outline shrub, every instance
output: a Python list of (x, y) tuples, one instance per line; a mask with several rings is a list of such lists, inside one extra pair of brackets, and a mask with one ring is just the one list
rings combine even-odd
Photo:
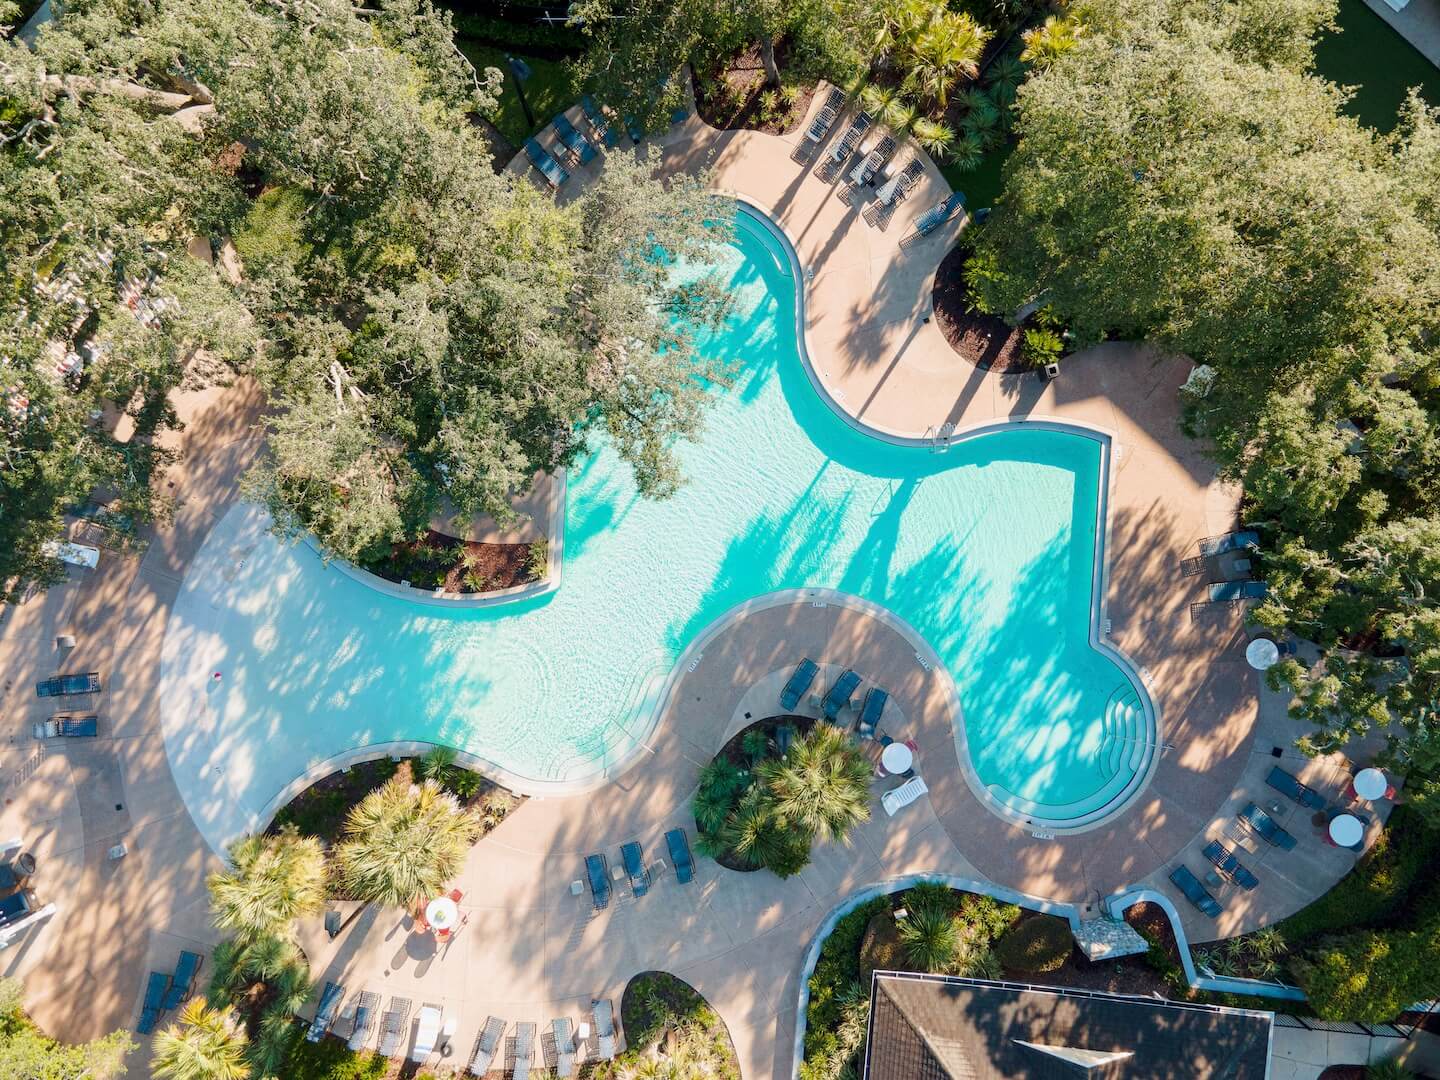
[(870, 921), (876, 914), (889, 911), (889, 897), (878, 897), (862, 904), (839, 920), (823, 945), (809, 984), (803, 1075), (804, 1080), (821, 1080), (830, 1074), (828, 1063), (840, 1050), (839, 1030), (847, 1008), (864, 989), (860, 976), (860, 946)]
[(548, 571), (549, 562), (548, 553), (548, 540), (541, 538), (530, 543), (527, 550), (527, 572), (533, 579), (538, 580), (544, 577)]
[(872, 917), (868, 925), (860, 948), (859, 977), (862, 986), (867, 986), (874, 970), (904, 970), (904, 951), (896, 922), (891, 912), (883, 911)]
[(919, 905), (912, 907), (907, 918), (898, 923), (899, 937), (909, 961), (914, 967), (927, 972), (943, 973), (949, 971), (955, 961), (958, 945), (955, 916), (939, 906)]
[(1029, 327), (1023, 333), (1021, 350), (1023, 358), (1036, 368), (1058, 361), (1063, 353), (1064, 345), (1062, 338), (1053, 330), (1042, 327)]
[(234, 246), (243, 263), (280, 264), (299, 262), (313, 250), (304, 237), (302, 224), (307, 210), (307, 199), (304, 192), (296, 188), (276, 187), (265, 191), (253, 201), (245, 218), (233, 236)]
[(1055, 971), (1064, 965), (1073, 948), (1073, 938), (1068, 924), (1062, 919), (1051, 916), (1039, 916), (1027, 919), (1014, 926), (999, 939), (995, 950), (999, 962), (1006, 968), (1017, 972), (1040, 973)]
[(1317, 1015), (1325, 1019), (1377, 1023), (1392, 1020), (1410, 1004), (1440, 995), (1440, 918), (1433, 917), (1418, 930), (1363, 931), (1326, 940), (1294, 966), (1297, 977)]

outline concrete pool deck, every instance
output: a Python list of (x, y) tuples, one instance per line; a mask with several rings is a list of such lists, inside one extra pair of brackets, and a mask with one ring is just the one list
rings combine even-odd
[[(1105, 602), (1111, 640), (1140, 665), (1159, 706), (1166, 751), (1148, 791), (1114, 826), (1058, 840), (1039, 840), (980, 809), (957, 772), (935, 675), (915, 664), (913, 643), (880, 620), (835, 604), (768, 606), (719, 631), (698, 667), (677, 680), (647, 754), (615, 783), (581, 798), (532, 799), (476, 847), (459, 882), (469, 923), (445, 952), (430, 957), (393, 911), (363, 917), (330, 944), (316, 922), (302, 931), (317, 979), (341, 977), (350, 995), (364, 989), (442, 1004), (459, 1018), (455, 1052), (465, 1055), (490, 1011), (512, 1022), (579, 1014), (592, 995), (616, 998), (635, 972), (664, 967), (694, 984), (727, 1021), (746, 1079), (789, 1075), (800, 958), (829, 911), (857, 888), (903, 874), (929, 872), (991, 880), (1033, 895), (1087, 904), (1120, 887), (1162, 882), (1177, 853), (1198, 873), (1197, 847), (1244, 801), (1269, 798), (1262, 781), (1277, 746), (1292, 769), (1333, 796), (1345, 782), (1333, 762), (1307, 762), (1289, 748), (1298, 731), (1244, 662), (1240, 621), (1196, 626), (1187, 611), (1204, 587), (1178, 573), (1197, 540), (1231, 525), (1237, 498), (1175, 427), (1175, 391), (1190, 365), (1119, 343), (1069, 358), (1057, 383), (977, 371), (954, 354), (933, 323), (925, 323), (931, 278), (961, 223), (919, 243), (900, 245), (911, 221), (949, 190), (933, 171), (882, 233), (789, 157), (795, 137), (713, 132), (693, 117), (659, 139), (667, 168), (715, 167), (715, 184), (770, 208), (815, 274), (808, 287), (807, 344), (826, 389), (862, 422), (898, 435), (1042, 415), (1103, 428), (1114, 438)], [(29, 1010), (54, 1035), (73, 1041), (134, 1024), (147, 970), (172, 970), (180, 948), (210, 945), (203, 877), (218, 866), (174, 790), (159, 728), (158, 665), (169, 609), (199, 546), (236, 497), (236, 480), (255, 452), (260, 396), (245, 382), (196, 400), (171, 478), (179, 505), (174, 523), (152, 530), (143, 558), (105, 552), (99, 571), (72, 571), (72, 581), (9, 611), (0, 625), (0, 659), (11, 726), (0, 759), (0, 835), (22, 836), (43, 858), (37, 889), (61, 911), (0, 957), (0, 972), (25, 975)], [(878, 810), (849, 846), (821, 845), (811, 866), (793, 880), (724, 871), (705, 859), (690, 887), (665, 875), (642, 901), (621, 893), (599, 917), (568, 890), (585, 854), (639, 838), (652, 859), (663, 854), (664, 829), (685, 824), (698, 769), (743, 721), (748, 701), (806, 652), (825, 663), (853, 664), (889, 688), (920, 747), (919, 767), (933, 793), (891, 819)], [(1176, 898), (1195, 941), (1268, 923), (1328, 889), (1355, 861), (1296, 826), (1296, 853), (1244, 855), (1265, 884), (1243, 898), (1218, 889), (1228, 908), (1220, 923), (1206, 922)], [(36, 750), (28, 727), (45, 709), (33, 696), (33, 679), (74, 668), (103, 670), (100, 740)], [(75, 632), (79, 648), (63, 661), (54, 651), (54, 635)], [(120, 841), (129, 853), (115, 861), (106, 853)], [(139, 1054), (130, 1075), (147, 1075)]]

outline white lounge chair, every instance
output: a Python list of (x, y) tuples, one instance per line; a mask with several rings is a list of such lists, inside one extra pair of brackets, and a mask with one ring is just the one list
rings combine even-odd
[(431, 1005), (423, 1005), (418, 1015), (415, 1042), (410, 1058), (414, 1062), (422, 1062), (434, 1051), (441, 1024), (441, 1010)]
[(893, 816), (901, 809), (909, 805), (928, 792), (928, 788), (921, 777), (916, 776), (900, 786), (885, 792), (882, 796), (882, 804), (888, 816)]
[(597, 1043), (597, 1054), (600, 1060), (611, 1060), (616, 1056), (615, 1035), (613, 1016), (613, 1006), (609, 999), (592, 1000), (592, 1013)]
[(467, 1071), (474, 1076), (482, 1076), (489, 1071), (504, 1032), (505, 1023), (502, 1019), (492, 1016), (487, 1019), (486, 1024), (478, 1040), (474, 1054)]

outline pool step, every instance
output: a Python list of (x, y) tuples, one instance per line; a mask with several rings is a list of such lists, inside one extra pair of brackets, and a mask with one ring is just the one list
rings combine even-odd
[(1100, 774), (1107, 780), (1119, 773), (1122, 767), (1127, 765), (1132, 772), (1140, 767), (1145, 757), (1145, 714), (1138, 695), (1134, 688), (1127, 682), (1115, 690), (1107, 702), (1102, 718), (1102, 733), (1098, 753)]

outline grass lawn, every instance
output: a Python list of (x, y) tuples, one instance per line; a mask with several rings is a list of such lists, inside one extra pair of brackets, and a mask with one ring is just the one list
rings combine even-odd
[(969, 211), (991, 206), (1002, 191), (1002, 171), (1015, 146), (1014, 141), (1008, 141), (984, 156), (976, 168), (967, 172), (961, 172), (948, 162), (940, 167), (942, 173), (953, 189), (964, 193)]
[(524, 91), (537, 123), (532, 127), (527, 121), (520, 105), (513, 78), (507, 66), (505, 50), (457, 36), (456, 44), (479, 71), (488, 66), (499, 68), (504, 76), (498, 112), (490, 118), (504, 138), (518, 150), (525, 139), (547, 124), (553, 116), (576, 101), (564, 61), (536, 57), (519, 53), (509, 53), (523, 60), (531, 68), (531, 77), (524, 83)]
[(1422, 97), (1433, 106), (1440, 106), (1440, 71), (1360, 0), (1339, 0), (1338, 32), (1322, 35), (1317, 42), (1315, 53), (1315, 69), (1318, 74), (1340, 85), (1358, 87), (1346, 111), (1368, 126), (1382, 132), (1388, 132), (1395, 126), (1398, 109), (1410, 86), (1420, 86)]

